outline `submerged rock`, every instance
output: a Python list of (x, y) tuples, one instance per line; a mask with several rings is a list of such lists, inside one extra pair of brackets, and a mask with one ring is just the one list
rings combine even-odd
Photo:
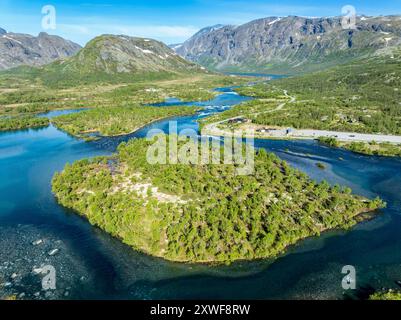
[(50, 256), (53, 256), (57, 254), (59, 251), (59, 249), (54, 249), (48, 252), (49, 257)]
[(33, 242), (32, 241), (32, 245), (36, 246), (43, 243), (43, 241), (44, 240), (40, 239), (38, 240), (37, 240)]

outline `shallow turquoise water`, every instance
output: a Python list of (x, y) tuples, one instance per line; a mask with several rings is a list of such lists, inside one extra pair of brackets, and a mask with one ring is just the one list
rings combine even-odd
[[(326, 298), (333, 299), (362, 296), (370, 292), (371, 288), (396, 287), (394, 280), (401, 280), (401, 162), (397, 159), (364, 156), (322, 146), (313, 141), (277, 141), (257, 140), (255, 145), (273, 152), (317, 180), (326, 179), (332, 184), (337, 183), (350, 186), (356, 193), (371, 197), (379, 195), (388, 203), (388, 208), (374, 220), (360, 224), (350, 232), (329, 232), (318, 238), (309, 239), (290, 249), (288, 254), (275, 261), (242, 262), (227, 266), (214, 267), (171, 263), (136, 252), (57, 204), (51, 192), (50, 182), (54, 172), (61, 170), (65, 164), (83, 158), (112, 153), (120, 142), (133, 138), (145, 136), (149, 129), (156, 128), (167, 130), (169, 119), (151, 125), (129, 136), (105, 139), (88, 143), (73, 138), (51, 126), (45, 129), (0, 133), (0, 236), (0, 245), (18, 249), (13, 258), (0, 254), (0, 266), (8, 260), (20, 260), (13, 269), (2, 271), (7, 278), (25, 262), (27, 269), (34, 267), (23, 259), (36, 254), (31, 245), (18, 246), (19, 238), (12, 235), (25, 226), (24, 232), (34, 239), (57, 239), (63, 246), (55, 261), (45, 255), (36, 257), (36, 261), (55, 264), (60, 269), (58, 290), (64, 290), (67, 286), (70, 293), (69, 298), (120, 298), (137, 299), (200, 298), (255, 299)], [(209, 113), (221, 111), (246, 99), (226, 90), (220, 90), (223, 94), (212, 101), (195, 104), (208, 107), (202, 115), (176, 118), (179, 130), (186, 128), (198, 129), (196, 119)], [(341, 287), (341, 267), (349, 264), (356, 266), (358, 291), (344, 292)], [(323, 171), (316, 167), (315, 162), (323, 162), (328, 168)], [(18, 287), (15, 292), (23, 290), (28, 294), (31, 289)], [(88, 280), (83, 282), (79, 280), (83, 276)]]

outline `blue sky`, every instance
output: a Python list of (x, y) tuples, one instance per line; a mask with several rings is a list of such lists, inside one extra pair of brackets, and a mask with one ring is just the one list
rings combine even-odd
[[(401, 14), (401, 0), (330, 0), (326, 1), (308, 0), (299, 1), (291, 0), (272, 1), (268, 0), (179, 0), (172, 1), (160, 0), (136, 0), (132, 1), (114, 0), (71, 0), (67, 1), (55, 0), (40, 1), (36, 0), (0, 0), (0, 27), (9, 31), (36, 34), (42, 31), (59, 35), (83, 45), (97, 35), (106, 33), (123, 34), (153, 38), (169, 43), (182, 42), (202, 27), (217, 24), (242, 24), (254, 19), (271, 16), (285, 16), (289, 15), (310, 16), (336, 16), (341, 15), (341, 8), (345, 5), (353, 5), (356, 9), (358, 14), (375, 15)], [(42, 30), (42, 17), (41, 10), (44, 5), (53, 5), (56, 9), (56, 30)]]

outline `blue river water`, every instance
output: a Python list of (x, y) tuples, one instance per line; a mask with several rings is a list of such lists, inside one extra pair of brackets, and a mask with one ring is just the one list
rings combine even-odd
[[(267, 260), (235, 263), (229, 266), (188, 265), (169, 262), (139, 253), (100, 230), (91, 226), (82, 218), (58, 205), (51, 191), (51, 179), (55, 172), (61, 170), (66, 164), (82, 158), (111, 154), (122, 141), (145, 136), (148, 131), (155, 128), (167, 131), (170, 120), (178, 121), (178, 130), (186, 128), (199, 129), (196, 120), (209, 114), (221, 111), (250, 98), (237, 95), (229, 88), (219, 90), (221, 95), (210, 101), (194, 103), (205, 108), (197, 115), (166, 120), (154, 123), (130, 135), (113, 138), (105, 138), (92, 142), (79, 141), (52, 126), (42, 129), (0, 133), (0, 293), (15, 294), (22, 298), (44, 299), (51, 298), (82, 299), (191, 299), (203, 298), (244, 299), (330, 299), (363, 298), (375, 289), (397, 287), (395, 281), (401, 279), (401, 159), (365, 156), (338, 149), (328, 148), (310, 140), (300, 141), (256, 140), (254, 145), (272, 152), (317, 180), (325, 179), (332, 184), (337, 183), (351, 187), (355, 193), (370, 197), (380, 196), (389, 204), (375, 219), (360, 224), (349, 231), (331, 231), (317, 238), (310, 238), (293, 247), (282, 257), (274, 261)], [(53, 264), (57, 272), (57, 288), (52, 295), (40, 290), (40, 277), (33, 275), (32, 271), (36, 266)], [(341, 286), (341, 268), (346, 265), (354, 265), (357, 271), (357, 290), (344, 291)], [(316, 162), (324, 163), (327, 168), (323, 171), (316, 166)], [(162, 105), (176, 105), (178, 101), (172, 99)], [(57, 254), (49, 255), (48, 250), (58, 248)], [(41, 239), (43, 244), (32, 244)]]

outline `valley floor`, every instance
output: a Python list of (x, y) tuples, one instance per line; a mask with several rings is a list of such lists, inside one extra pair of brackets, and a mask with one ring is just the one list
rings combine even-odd
[(175, 109), (171, 105), (167, 108), (149, 107), (150, 104), (163, 102), (170, 97), (174, 97), (183, 101), (208, 101), (218, 95), (213, 89), (217, 87), (242, 85), (249, 82), (249, 78), (233, 77), (214, 74), (199, 74), (175, 75), (155, 80), (144, 77), (141, 81), (130, 83), (95, 83), (84, 85), (82, 84), (63, 88), (51, 87), (40, 82), (31, 86), (16, 76), (6, 77), (3, 73), (0, 77), (0, 132), (5, 131), (44, 127), (48, 126), (50, 122), (44, 117), (39, 118), (37, 115), (59, 110), (76, 110), (91, 109), (79, 114), (67, 114), (52, 118), (51, 122), (58, 127), (75, 136), (82, 137), (88, 133), (97, 132), (106, 136), (112, 136), (125, 134), (132, 132), (146, 124), (160, 119), (195, 112), (183, 107), (181, 102)]

